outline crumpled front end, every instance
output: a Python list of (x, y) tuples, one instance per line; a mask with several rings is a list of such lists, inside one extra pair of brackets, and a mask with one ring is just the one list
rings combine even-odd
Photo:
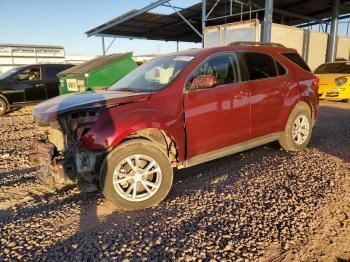
[(76, 180), (73, 176), (69, 176), (65, 169), (63, 164), (63, 160), (57, 154), (57, 149), (54, 144), (44, 140), (37, 140), (33, 142), (32, 148), (31, 161), (37, 166), (37, 170), (36, 175), (40, 183), (53, 189), (63, 185), (75, 184)]
[(37, 170), (36, 175), (40, 183), (51, 188), (59, 188), (65, 185), (77, 184), (84, 191), (93, 191), (97, 190), (99, 168), (98, 163), (100, 163), (105, 154), (103, 151), (91, 151), (87, 150), (80, 145), (80, 138), (85, 135), (97, 120), (99, 115), (99, 109), (89, 109), (65, 114), (49, 124), (41, 123), (46, 135), (45, 139), (39, 140), (33, 142), (31, 158), (32, 162), (37, 166)]

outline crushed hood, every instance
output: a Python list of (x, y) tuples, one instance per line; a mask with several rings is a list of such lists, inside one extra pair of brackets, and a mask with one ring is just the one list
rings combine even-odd
[(106, 91), (102, 92), (90, 92), (71, 94), (56, 97), (41, 103), (34, 107), (33, 111), (33, 115), (42, 121), (47, 123), (55, 120), (61, 115), (67, 112), (93, 108), (103, 107), (134, 102), (143, 100), (147, 99), (152, 95), (149, 93), (135, 93), (116, 91)]

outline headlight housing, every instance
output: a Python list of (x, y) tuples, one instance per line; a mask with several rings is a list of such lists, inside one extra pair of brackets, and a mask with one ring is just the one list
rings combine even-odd
[(343, 77), (340, 77), (336, 79), (335, 80), (337, 86), (341, 86), (345, 84), (347, 82), (347, 78)]

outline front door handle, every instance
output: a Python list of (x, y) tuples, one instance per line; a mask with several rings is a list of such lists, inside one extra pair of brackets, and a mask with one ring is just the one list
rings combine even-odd
[(39, 87), (44, 87), (46, 85), (44, 84), (37, 84), (34, 86)]

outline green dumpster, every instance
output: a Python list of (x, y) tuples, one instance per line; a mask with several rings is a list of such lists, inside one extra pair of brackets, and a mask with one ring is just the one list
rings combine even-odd
[(136, 62), (132, 58), (132, 53), (124, 53), (120, 54), (115, 54), (103, 56), (100, 56), (84, 63), (73, 67), (59, 73), (58, 75), (60, 82), (59, 86), (60, 94), (61, 95), (69, 93), (90, 91), (97, 90), (105, 90), (137, 67)]

